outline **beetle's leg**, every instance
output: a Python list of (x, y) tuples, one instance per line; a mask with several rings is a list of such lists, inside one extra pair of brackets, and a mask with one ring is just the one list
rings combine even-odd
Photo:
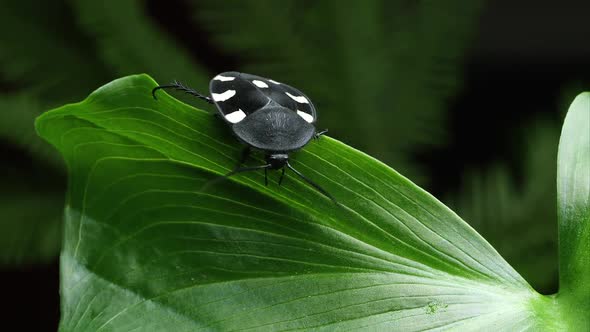
[(317, 132), (314, 134), (314, 138), (317, 139), (321, 136), (327, 133), (328, 131), (328, 129), (325, 129), (319, 132)]
[(331, 195), (324, 189), (314, 182), (306, 177), (301, 173), (295, 169), (287, 162), (286, 165), (287, 167), (302, 179), (321, 193), (327, 197), (331, 200), (336, 204), (339, 205), (335, 198)]
[(213, 104), (214, 103), (211, 97), (203, 95), (193, 89), (186, 86), (180, 82), (178, 81), (174, 81), (173, 83), (166, 85), (161, 85), (156, 87), (152, 89), (152, 94), (153, 98), (157, 100), (156, 94), (155, 94), (157, 90), (161, 89), (172, 88), (189, 94), (197, 97), (204, 100), (209, 103)]
[(283, 167), (282, 170), (282, 172), (278, 182), (279, 187), (280, 186), (282, 182), (285, 172), (285, 167)]
[(250, 146), (247, 146), (242, 150), (238, 164), (236, 167), (236, 169), (240, 167), (246, 161), (249, 156), (251, 152), (251, 150)]
[(251, 152), (251, 150), (250, 146), (246, 146), (241, 152), (240, 157), (237, 164), (233, 170), (232, 172), (233, 172), (240, 169), (241, 165), (245, 163)]

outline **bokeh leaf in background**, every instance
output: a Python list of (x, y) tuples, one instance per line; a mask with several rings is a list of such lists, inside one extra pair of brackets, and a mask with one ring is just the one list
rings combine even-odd
[[(62, 330), (116, 330), (127, 329), (160, 330), (173, 325), (178, 330), (213, 329), (381, 329), (420, 330), (429, 329), (494, 330), (559, 329), (577, 322), (577, 317), (564, 315), (561, 302), (535, 292), (481, 236), (441, 203), (384, 164), (329, 137), (309, 144), (303, 151), (293, 154), (293, 165), (326, 188), (341, 204), (335, 205), (300, 180), (290, 175), (283, 186), (264, 186), (262, 173), (239, 175), (207, 191), (198, 190), (208, 181), (232, 169), (241, 149), (224, 124), (214, 117), (164, 95), (155, 102), (149, 92), (157, 84), (146, 75), (124, 77), (99, 89), (82, 102), (46, 113), (36, 121), (39, 133), (63, 153), (70, 172), (64, 249), (62, 253)], [(587, 189), (577, 190), (578, 180), (588, 184), (588, 152), (579, 152), (590, 145), (570, 140), (589, 126), (573, 128), (566, 122), (559, 161), (582, 172), (561, 172), (572, 195), (560, 196), (562, 202), (577, 208), (561, 222), (575, 221), (583, 236), (572, 241), (574, 269), (569, 273), (572, 288), (565, 287), (560, 297), (578, 300), (582, 310), (589, 310), (587, 301), (570, 291), (586, 288), (585, 277), (576, 273), (589, 271), (587, 262), (574, 259), (588, 253), (576, 249), (587, 241), (588, 212)]]

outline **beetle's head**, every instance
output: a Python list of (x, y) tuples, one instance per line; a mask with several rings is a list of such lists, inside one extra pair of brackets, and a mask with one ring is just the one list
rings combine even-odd
[(280, 169), (284, 167), (288, 161), (288, 154), (282, 153), (272, 153), (274, 154), (270, 154), (266, 155), (266, 162), (271, 165), (270, 169)]

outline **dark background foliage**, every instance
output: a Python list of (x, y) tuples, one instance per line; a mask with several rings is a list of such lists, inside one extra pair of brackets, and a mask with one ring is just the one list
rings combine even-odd
[[(352, 1), (343, 6), (343, 1), (157, 1), (45, 2), (1, 0), (0, 25), (0, 163), (0, 272), (8, 318), (20, 324), (21, 329), (54, 330), (59, 319), (58, 258), (66, 174), (60, 157), (34, 134), (32, 122), (39, 113), (62, 104), (79, 101), (100, 85), (123, 75), (146, 72), (163, 83), (177, 78), (204, 92), (209, 78), (216, 73), (233, 69), (271, 77), (296, 85), (312, 98), (320, 113), (320, 127), (329, 127), (331, 135), (382, 160), (441, 199), (483, 235), (540, 293), (555, 293), (557, 284), (555, 188), (555, 161), (560, 127), (567, 106), (576, 94), (590, 86), (590, 47), (587, 20), (589, 1), (481, 1), (465, 0), (435, 1)], [(207, 106), (184, 96), (177, 96), (199, 107)]]

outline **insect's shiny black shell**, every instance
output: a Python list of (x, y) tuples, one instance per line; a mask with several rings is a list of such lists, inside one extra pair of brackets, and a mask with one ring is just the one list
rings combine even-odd
[(255, 75), (236, 72), (224, 72), (214, 77), (210, 83), (210, 91), (213, 101), (217, 107), (222, 118), (230, 125), (233, 132), (241, 141), (248, 145), (258, 149), (270, 152), (287, 152), (297, 150), (306, 145), (314, 136), (316, 132), (314, 124), (317, 119), (315, 107), (307, 97), (300, 91), (288, 85)]

